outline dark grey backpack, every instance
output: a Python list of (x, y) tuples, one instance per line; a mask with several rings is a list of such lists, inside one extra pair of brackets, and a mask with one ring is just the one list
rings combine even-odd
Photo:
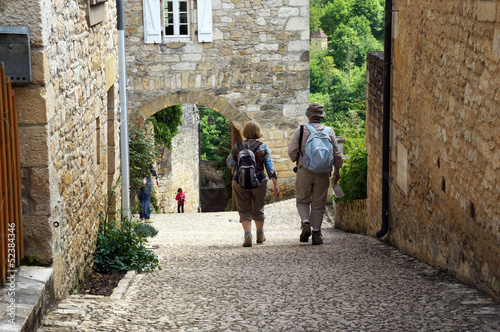
[(237, 165), (237, 169), (235, 175), (235, 180), (242, 188), (247, 189), (253, 189), (259, 187), (262, 179), (258, 168), (255, 156), (255, 152), (262, 143), (262, 142), (257, 141), (249, 148), (244, 148), (242, 142), (237, 142), (237, 147), (239, 151)]

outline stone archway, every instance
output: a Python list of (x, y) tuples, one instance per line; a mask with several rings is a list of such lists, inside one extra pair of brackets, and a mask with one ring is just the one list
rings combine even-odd
[(200, 212), (200, 153), (199, 110), (197, 106), (202, 106), (213, 109), (232, 123), (232, 141), (240, 140), (241, 136), (239, 131), (250, 118), (243, 112), (239, 111), (235, 106), (220, 97), (202, 93), (181, 92), (163, 94), (150, 102), (144, 104), (135, 111), (130, 113), (129, 117), (134, 118), (141, 117), (146, 119), (163, 109), (175, 105), (183, 104), (182, 127), (172, 142), (172, 149), (164, 152), (157, 162), (157, 171), (160, 176), (160, 187), (156, 189), (158, 200), (162, 213), (176, 212), (176, 202), (174, 198), (178, 188), (182, 188), (186, 195), (185, 212)]
[[(182, 90), (173, 92), (167, 92), (147, 101), (141, 98), (135, 98), (134, 107), (128, 118), (142, 117), (146, 119), (162, 109), (175, 105), (196, 105), (211, 108), (228, 119), (232, 124), (232, 143), (242, 139), (240, 132), (247, 121), (252, 120), (257, 120), (264, 130), (263, 140), (270, 150), (275, 169), (278, 173), (281, 185), (292, 186), (295, 174), (292, 170), (294, 165), (290, 162), (287, 152), (288, 140), (301, 119), (302, 114), (283, 118), (283, 115), (276, 114), (270, 111), (267, 116), (258, 111), (254, 111), (247, 105), (236, 105), (221, 96), (201, 91)], [(199, 143), (195, 145), (197, 150), (185, 151), (193, 147), (185, 142), (194, 141), (199, 142), (198, 122), (199, 118), (193, 119), (193, 113), (183, 120), (189, 132), (184, 139), (182, 135), (173, 139), (179, 141), (178, 146), (182, 146), (182, 156), (170, 163), (170, 169), (177, 171), (182, 163), (190, 165), (196, 169), (176, 175), (165, 171), (163, 180), (160, 180), (162, 187), (160, 204), (164, 213), (175, 211), (175, 202), (173, 198), (178, 188), (188, 188), (191, 193), (191, 201), (186, 201), (186, 211), (193, 212), (199, 211), (199, 163), (195, 160), (181, 161), (187, 157), (194, 157), (199, 158)], [(187, 181), (181, 181), (183, 177)]]

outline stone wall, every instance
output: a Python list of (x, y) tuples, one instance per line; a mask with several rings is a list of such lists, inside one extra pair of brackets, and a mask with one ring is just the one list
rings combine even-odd
[[(500, 152), (500, 1), (393, 1), (398, 12), (394, 13), (391, 104), (390, 189), (390, 226), (387, 240), (417, 258), (449, 270), (462, 280), (475, 285), (499, 300), (500, 292)], [(370, 234), (380, 227), (381, 209), (373, 197), (379, 197), (381, 182), (381, 169), (371, 158), (369, 190), (369, 218), (372, 223)], [(367, 141), (372, 155), (378, 151), (381, 139), (380, 116), (373, 107), (368, 113)]]
[(293, 166), (289, 161), (286, 150), (290, 134), (298, 124), (306, 121), (304, 113), (309, 101), (309, 0), (250, 1), (212, 0), (213, 26), (213, 43), (201, 43), (197, 41), (197, 1), (190, 1), (191, 36), (189, 41), (175, 42), (165, 41), (157, 44), (144, 44), (144, 35), (142, 0), (127, 0), (125, 4), (125, 19), (127, 54), (128, 90), (129, 109), (131, 113), (141, 115), (145, 118), (168, 106), (188, 103), (213, 108), (233, 123), (237, 129), (241, 130), (245, 122), (252, 119), (260, 123), (267, 135), (262, 139), (270, 148), (280, 179), (293, 179), (296, 174), (292, 172)]
[(91, 266), (99, 220), (100, 204), (104, 199), (108, 189), (118, 178), (119, 153), (114, 150), (118, 145), (118, 86), (115, 87), (117, 67), (117, 49), (116, 10), (114, 1), (105, 2), (105, 20), (90, 28), (87, 13), (87, 1), (46, 1), (18, 0), (0, 8), (0, 26), (28, 26), (30, 30), (33, 80), (30, 84), (16, 84), (15, 89), (19, 117), (23, 196), (24, 239), (25, 255), (54, 266), (54, 285), (58, 298), (68, 292), (81, 281)]
[(360, 199), (358, 200), (354, 200), (350, 203), (334, 202), (334, 227), (341, 230), (354, 233), (363, 234), (367, 235), (367, 208), (366, 199)]
[(372, 52), (367, 54), (367, 69), (366, 73), (367, 77), (366, 100), (366, 135), (367, 161), (368, 165), (367, 176), (367, 185), (368, 189), (367, 208), (368, 213), (371, 217), (372, 222), (367, 224), (367, 230), (368, 234), (374, 234), (381, 228), (382, 208), (382, 157), (383, 109), (384, 69), (384, 57), (383, 52)]

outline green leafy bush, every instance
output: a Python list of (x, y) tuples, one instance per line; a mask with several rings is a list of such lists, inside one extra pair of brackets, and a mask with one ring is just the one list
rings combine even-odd
[(356, 199), (363, 199), (367, 197), (367, 155), (366, 148), (359, 145), (357, 149), (352, 149), (348, 159), (345, 160), (344, 166), (340, 169), (341, 178), (339, 184), (345, 195), (341, 198), (335, 198), (336, 202), (352, 203), (351, 202)]
[(121, 225), (111, 216), (115, 216), (117, 211), (113, 209), (113, 204), (116, 194), (116, 189), (117, 185), (115, 185), (107, 196), (100, 214), (100, 221), (96, 247), (94, 254), (94, 265), (97, 271), (103, 273), (110, 273), (134, 270), (141, 272), (150, 272), (156, 269), (161, 270), (158, 258), (151, 250), (146, 249), (145, 245), (146, 241), (145, 237), (136, 233), (135, 229), (139, 223), (128, 220), (128, 218), (122, 216)]
[(111, 273), (132, 270), (136, 270), (140, 272), (151, 272), (158, 268), (161, 270), (158, 258), (152, 251), (145, 248), (146, 239), (135, 232), (133, 223), (124, 218), (119, 228), (114, 220), (110, 220), (105, 228), (103, 223), (101, 223), (97, 239), (97, 247), (94, 256), (94, 263), (97, 271), (104, 273)]
[(133, 223), (123, 218), (120, 228), (114, 220), (109, 221), (106, 228), (102, 222), (97, 237), (97, 247), (94, 253), (94, 264), (98, 272), (106, 273), (119, 272), (132, 270), (136, 270), (140, 272), (151, 272), (157, 269), (161, 270), (158, 258), (153, 252), (145, 248), (146, 239), (135, 232)]

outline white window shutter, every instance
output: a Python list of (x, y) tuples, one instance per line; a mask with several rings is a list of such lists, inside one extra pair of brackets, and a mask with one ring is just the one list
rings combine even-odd
[(143, 7), (144, 29), (144, 39), (145, 43), (161, 43), (161, 33), (162, 29), (160, 17), (161, 10), (160, 5), (160, 0), (143, 0)]
[(198, 0), (198, 7), (197, 5), (198, 13), (198, 42), (212, 42), (212, 0)]

